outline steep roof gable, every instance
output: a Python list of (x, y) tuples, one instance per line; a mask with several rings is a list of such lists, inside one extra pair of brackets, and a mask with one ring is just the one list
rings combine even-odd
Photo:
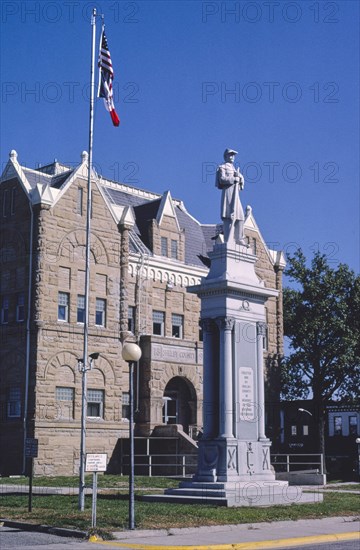
[(156, 219), (160, 227), (164, 216), (172, 217), (175, 221), (177, 226), (178, 231), (180, 231), (180, 227), (179, 223), (174, 207), (170, 191), (166, 191), (163, 195), (159, 207), (157, 214)]
[(252, 230), (257, 232), (265, 250), (268, 257), (272, 265), (277, 265), (281, 267), (286, 267), (286, 262), (282, 251), (276, 251), (269, 249), (261, 233), (259, 228), (253, 215), (251, 206), (247, 206), (244, 227), (246, 229)]

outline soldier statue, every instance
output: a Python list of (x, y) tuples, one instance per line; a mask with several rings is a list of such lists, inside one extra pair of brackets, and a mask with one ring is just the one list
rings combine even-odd
[(244, 221), (245, 219), (243, 209), (241, 204), (239, 191), (244, 189), (244, 178), (239, 169), (234, 166), (234, 162), (237, 151), (230, 149), (226, 149), (224, 153), (224, 158), (225, 162), (217, 167), (216, 176), (216, 187), (222, 190), (221, 205), (221, 218), (223, 222), (224, 242), (234, 241), (239, 244), (245, 244), (244, 233)]

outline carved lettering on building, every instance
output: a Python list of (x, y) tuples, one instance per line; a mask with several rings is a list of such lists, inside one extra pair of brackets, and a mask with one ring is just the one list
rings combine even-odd
[(152, 344), (152, 359), (159, 361), (166, 361), (179, 362), (183, 363), (188, 364), (202, 363), (203, 355), (202, 350), (196, 350), (192, 348), (173, 346), (158, 344)]

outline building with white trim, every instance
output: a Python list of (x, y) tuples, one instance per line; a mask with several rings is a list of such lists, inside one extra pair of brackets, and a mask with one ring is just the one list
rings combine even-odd
[[(136, 373), (136, 434), (149, 437), (168, 426), (186, 441), (196, 437), (202, 426), (202, 344), (198, 298), (187, 292), (186, 287), (199, 283), (208, 273), (208, 252), (222, 226), (202, 224), (189, 214), (182, 201), (173, 199), (169, 190), (161, 195), (102, 178), (94, 172), (92, 176), (92, 216), (89, 338), (89, 353), (101, 353), (87, 377), (87, 426), (86, 447), (88, 452), (109, 454), (109, 471), (119, 471), (119, 441), (128, 438), (128, 367), (121, 357), (122, 342), (126, 339), (136, 340), (142, 348), (142, 357)], [(81, 381), (77, 360), (82, 357), (83, 335), (87, 178), (87, 153), (82, 153), (80, 165), (72, 169), (57, 162), (35, 169), (22, 166), (13, 150), (0, 180), (1, 317), (0, 378), (0, 429), (2, 448), (7, 450), (0, 456), (0, 475), (17, 474), (24, 471), (24, 442), (26, 438), (38, 438), (39, 454), (35, 462), (35, 474), (78, 474), (80, 449)], [(285, 265), (282, 253), (268, 249), (249, 207), (244, 228), (249, 246), (257, 256), (256, 273), (266, 286), (279, 290), (279, 298), (269, 298), (267, 305), (267, 334), (264, 340), (265, 371), (268, 403), (279, 400), (279, 358), (283, 353), (282, 304), (282, 272)], [(277, 426), (271, 405), (267, 412), (268, 426)]]

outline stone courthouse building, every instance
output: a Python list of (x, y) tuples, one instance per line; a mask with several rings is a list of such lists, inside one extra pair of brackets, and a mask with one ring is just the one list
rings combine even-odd
[[(122, 342), (127, 338), (137, 341), (142, 349), (142, 357), (136, 371), (136, 435), (149, 436), (155, 433), (164, 434), (168, 425), (187, 441), (195, 438), (202, 425), (202, 336), (199, 324), (200, 304), (197, 296), (187, 292), (187, 286), (198, 284), (208, 271), (208, 253), (220, 228), (216, 224), (204, 225), (190, 215), (181, 200), (173, 199), (169, 191), (162, 195), (105, 179), (94, 173), (92, 179), (92, 222), (89, 321), (89, 353), (100, 353), (87, 377), (87, 452), (106, 452), (113, 472), (118, 469), (119, 442), (128, 437), (128, 366), (121, 357)], [(1, 310), (0, 423), (1, 445), (0, 475), (17, 474), (24, 470), (24, 438), (37, 438), (39, 443), (38, 457), (34, 462), (35, 474), (79, 474), (81, 406), (81, 374), (78, 367), (83, 351), (87, 178), (87, 153), (82, 153), (80, 165), (73, 169), (56, 162), (36, 169), (21, 166), (13, 150), (1, 178), (0, 189)], [(278, 361), (283, 349), (282, 313), (282, 273), (285, 263), (281, 253), (267, 248), (249, 207), (246, 215), (245, 232), (250, 249), (257, 255), (256, 273), (266, 286), (279, 290), (279, 297), (267, 301), (267, 334), (263, 341), (269, 403), (278, 399)], [(267, 421), (270, 432), (278, 423), (269, 406)]]

